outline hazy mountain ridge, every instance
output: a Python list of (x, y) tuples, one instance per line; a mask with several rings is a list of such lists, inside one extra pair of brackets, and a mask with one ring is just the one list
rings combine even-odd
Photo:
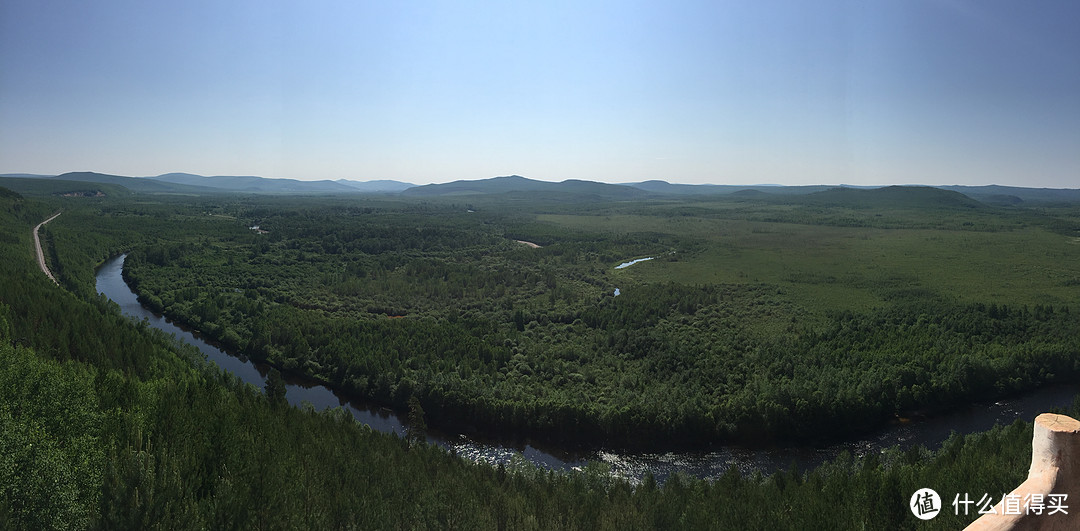
[(21, 194), (32, 196), (68, 195), (95, 196), (99, 194), (114, 196), (131, 195), (131, 191), (122, 185), (91, 181), (68, 180), (53, 178), (29, 177), (12, 177), (5, 175), (0, 175), (0, 185)]
[(279, 179), (254, 176), (203, 176), (195, 174), (177, 172), (145, 177), (132, 177), (83, 171), (66, 173), (59, 175), (17, 174), (5, 174), (0, 177), (52, 181), (62, 181), (119, 185), (133, 192), (149, 193), (196, 194), (238, 193), (398, 193), (415, 185), (396, 181), (382, 180), (365, 182), (341, 179), (337, 180), (306, 181), (294, 179)]
[[(1080, 202), (1080, 189), (1032, 188), (995, 185), (976, 186), (956, 185), (937, 186), (937, 188), (959, 192), (976, 200), (996, 203), (1000, 203), (1011, 197), (1019, 199), (1024, 202), (1049, 203), (1070, 202)], [(1015, 200), (1007, 201), (1015, 204)]]
[(405, 190), (416, 186), (415, 184), (392, 180), (382, 180), (360, 181), (341, 179), (334, 181), (343, 184), (361, 192), (370, 193), (399, 193)]
[(170, 173), (146, 178), (152, 180), (184, 185), (205, 187), (237, 192), (288, 193), (318, 193), (351, 192), (356, 189), (342, 183), (328, 180), (310, 181), (303, 181), (295, 179), (277, 179), (254, 176), (215, 176), (207, 177), (193, 174), (181, 173)]
[(538, 192), (612, 199), (630, 199), (649, 197), (649, 192), (628, 185), (612, 184), (572, 179), (559, 182), (540, 181), (516, 175), (477, 180), (461, 180), (448, 183), (417, 186), (404, 191), (402, 195), (417, 196), (445, 196), (495, 194), (508, 194), (528, 192)]
[(826, 185), (809, 185), (791, 186), (766, 184), (752, 185), (685, 184), (677, 184), (659, 180), (652, 180), (636, 183), (628, 183), (627, 185), (654, 193), (668, 195), (718, 195), (735, 194), (748, 191), (769, 194), (801, 195), (828, 190), (835, 187)]
[(857, 208), (905, 207), (924, 207), (929, 206), (951, 208), (965, 208), (969, 209), (986, 207), (987, 205), (959, 192), (926, 186), (888, 186), (868, 189), (860, 188), (842, 187), (813, 193), (805, 196), (805, 202), (827, 205), (839, 205)]
[(198, 194), (212, 193), (218, 191), (212, 188), (187, 185), (144, 178), (114, 175), (84, 171), (82, 172), (71, 172), (52, 177), (44, 178), (49, 179), (95, 183), (101, 183), (119, 185), (133, 192), (149, 193)]
[(397, 193), (414, 186), (413, 184), (390, 180), (358, 181), (343, 179), (309, 181), (285, 178), (270, 178), (255, 176), (204, 176), (186, 173), (169, 173), (147, 178), (149, 179), (186, 185), (207, 187), (236, 192), (276, 193)]
[(53, 175), (41, 174), (19, 173), (7, 173), (5, 174), (0, 174), (0, 177), (11, 178), (45, 178), (56, 177)]
[[(774, 185), (681, 184), (658, 180), (619, 184), (573, 179), (557, 182), (537, 180), (516, 175), (421, 185), (392, 180), (357, 181), (346, 179), (311, 181), (253, 176), (208, 176), (178, 172), (146, 177), (132, 177), (83, 171), (52, 175), (21, 173), (0, 174), (0, 177), (35, 180), (57, 180), (118, 185), (138, 193), (203, 194), (225, 193), (374, 194), (398, 194), (421, 197), (445, 197), (475, 195), (503, 195), (510, 198), (524, 194), (546, 194), (553, 199), (594, 200), (625, 200), (687, 196), (729, 196), (764, 200), (801, 197), (820, 202), (853, 202), (869, 207), (883, 200), (910, 202), (932, 201), (941, 206), (973, 206), (964, 199), (995, 206), (1012, 206), (1027, 203), (1080, 203), (1080, 189), (1029, 188), (997, 185), (974, 186), (962, 185), (903, 185), (899, 186), (803, 185), (796, 186)], [(876, 195), (859, 195), (869, 190), (886, 190)], [(929, 190), (954, 193), (954, 196), (935, 194)]]

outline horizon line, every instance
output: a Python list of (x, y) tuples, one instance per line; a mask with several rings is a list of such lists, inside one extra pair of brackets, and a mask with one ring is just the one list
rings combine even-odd
[(10, 172), (0, 173), (0, 177), (19, 178), (54, 178), (73, 173), (84, 173), (141, 179), (153, 179), (168, 175), (178, 174), (208, 179), (221, 178), (254, 178), (272, 180), (287, 180), (303, 182), (332, 182), (347, 181), (361, 183), (380, 182), (397, 182), (415, 187), (448, 184), (458, 182), (475, 182), (507, 177), (518, 177), (538, 182), (563, 183), (569, 181), (589, 182), (614, 185), (631, 185), (655, 182), (681, 186), (768, 187), (813, 187), (818, 186), (860, 188), (873, 188), (894, 186), (955, 187), (984, 187), (997, 186), (1011, 188), (1056, 190), (1080, 190), (1080, 187), (1070, 188), (1066, 187), (1056, 188), (1045, 186), (1026, 186), (994, 183), (982, 184), (936, 184), (914, 183), (857, 184), (839, 183), (790, 184), (772, 183), (696, 183), (678, 182), (661, 179), (648, 179), (640, 181), (613, 182), (572, 178), (556, 180), (528, 177), (517, 174), (501, 175), (472, 179), (457, 179), (424, 183), (419, 183), (383, 178), (364, 180), (352, 178), (338, 178), (308, 179), (296, 177), (271, 177), (249, 174), (230, 174), (208, 175), (179, 171), (174, 171), (153, 175), (127, 175), (107, 173), (91, 170), (81, 170), (59, 173)]

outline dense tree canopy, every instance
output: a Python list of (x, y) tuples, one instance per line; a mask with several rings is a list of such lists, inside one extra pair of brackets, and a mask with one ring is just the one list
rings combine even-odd
[[(788, 286), (763, 282), (720, 283), (642, 282), (615, 275), (614, 265), (629, 257), (649, 256), (677, 265), (691, 255), (709, 252), (709, 242), (683, 234), (643, 232), (619, 234), (542, 223), (520, 212), (466, 212), (449, 205), (384, 204), (364, 207), (308, 201), (277, 210), (264, 206), (236, 207), (238, 219), (258, 221), (263, 235), (236, 221), (210, 225), (206, 231), (160, 236), (150, 245), (136, 246), (126, 261), (125, 276), (148, 306), (190, 325), (239, 353), (318, 379), (355, 396), (405, 410), (407, 399), (417, 395), (434, 424), (504, 430), (579, 443), (658, 446), (701, 446), (723, 441), (806, 440), (868, 431), (894, 417), (1022, 391), (1049, 382), (1075, 379), (1080, 369), (1080, 320), (1064, 305), (1011, 306), (994, 301), (962, 302), (925, 289), (889, 282), (873, 288), (884, 303), (858, 311), (811, 307), (790, 295)], [(809, 285), (824, 282), (817, 275), (795, 272), (786, 275)], [(539, 249), (521, 245), (518, 240), (544, 242)]]
[[(954, 493), (1001, 495), (1022, 481), (1030, 455), (1031, 425), (1020, 422), (982, 434), (953, 437), (933, 453), (920, 448), (838, 459), (815, 470), (741, 476), (735, 469), (709, 482), (676, 476), (659, 485), (649, 475), (637, 486), (611, 476), (600, 464), (572, 473), (545, 472), (522, 463), (502, 468), (468, 462), (433, 447), (374, 432), (339, 410), (320, 412), (284, 406), (268, 391), (243, 384), (155, 330), (130, 320), (92, 290), (93, 266), (115, 251), (132, 250), (131, 274), (144, 296), (207, 331), (245, 352), (262, 353), (286, 370), (309, 372), (391, 402), (413, 402), (430, 420), (454, 413), (450, 407), (526, 429), (598, 421), (598, 437), (641, 422), (679, 435), (744, 433), (754, 417), (765, 433), (781, 436), (784, 417), (799, 414), (837, 422), (1015, 390), (1075, 375), (1075, 312), (1063, 306), (933, 302), (909, 297), (870, 311), (815, 315), (768, 284), (626, 284), (606, 275), (614, 261), (682, 246), (676, 239), (612, 243), (586, 233), (565, 232), (565, 247), (554, 236), (564, 231), (512, 220), (436, 244), (455, 224), (418, 251), (425, 238), (375, 255), (306, 250), (267, 214), (259, 214), (271, 234), (249, 231), (240, 199), (153, 204), (59, 199), (34, 200), (0, 192), (0, 373), (0, 527), (20, 529), (237, 528), (423, 528), (514, 529), (779, 528), (954, 529), (975, 519), (946, 510), (932, 522), (917, 522), (906, 506), (912, 491), (929, 485), (950, 500)], [(63, 287), (54, 286), (35, 267), (29, 229), (60, 207), (65, 211), (47, 230), (50, 266), (61, 273)], [(501, 281), (468, 283), (507, 270), (529, 278), (501, 298), (489, 295)], [(337, 273), (356, 287), (339, 295), (323, 276)], [(462, 292), (454, 312), (446, 310), (440, 290)], [(373, 280), (390, 278), (410, 287), (405, 297)], [(547, 244), (538, 253), (505, 240), (507, 236)], [(769, 341), (766, 332), (778, 322), (782, 333)], [(616, 280), (625, 294), (610, 297)]]

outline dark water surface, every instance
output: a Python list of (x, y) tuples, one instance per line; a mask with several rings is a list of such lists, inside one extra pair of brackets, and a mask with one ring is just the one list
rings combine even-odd
[[(935, 449), (954, 431), (963, 434), (984, 431), (999, 423), (1008, 424), (1019, 418), (1030, 421), (1037, 415), (1052, 408), (1069, 406), (1080, 388), (1075, 385), (1053, 385), (1014, 399), (965, 407), (932, 418), (895, 425), (862, 439), (818, 448), (803, 447), (768, 449), (729, 447), (709, 452), (646, 453), (618, 451), (572, 452), (519, 441), (500, 440), (490, 437), (444, 433), (429, 429), (429, 441), (469, 459), (491, 463), (508, 463), (519, 454), (530, 462), (549, 469), (564, 470), (582, 467), (591, 459), (608, 463), (616, 475), (633, 480), (639, 479), (649, 470), (660, 481), (676, 471), (700, 478), (716, 478), (733, 466), (745, 473), (758, 469), (764, 473), (788, 469), (794, 461), (801, 470), (812, 468), (844, 451), (857, 455), (880, 451), (895, 445), (906, 447), (920, 444)], [(96, 274), (96, 289), (119, 305), (124, 314), (140, 320), (146, 319), (149, 325), (175, 335), (179, 340), (197, 347), (209, 360), (248, 383), (263, 388), (270, 366), (234, 356), (202, 339), (198, 333), (181, 327), (143, 307), (122, 278), (122, 269), (126, 254), (105, 261)], [(287, 375), (287, 401), (296, 406), (310, 403), (316, 410), (344, 407), (359, 421), (379, 431), (404, 435), (404, 420), (391, 410), (348, 399), (318, 383)]]

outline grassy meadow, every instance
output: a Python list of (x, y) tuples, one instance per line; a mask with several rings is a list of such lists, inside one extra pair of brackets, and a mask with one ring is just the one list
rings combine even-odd
[[(615, 234), (654, 233), (677, 236), (696, 242), (689, 250), (656, 247), (656, 259), (610, 272), (614, 282), (627, 285), (666, 282), (694, 285), (738, 283), (763, 283), (776, 286), (784, 296), (813, 314), (831, 311), (863, 311), (899, 298), (945, 299), (960, 303), (980, 302), (1013, 305), (1064, 305), (1080, 300), (1080, 238), (1053, 232), (1042, 226), (1024, 222), (1019, 212), (1002, 211), (998, 229), (991, 231), (956, 228), (881, 228), (702, 217), (675, 217), (634, 214), (592, 215), (548, 214), (537, 216), (540, 221), (580, 230), (605, 231)], [(819, 222), (832, 219), (827, 211)], [(912, 226), (920, 217), (912, 214)]]

